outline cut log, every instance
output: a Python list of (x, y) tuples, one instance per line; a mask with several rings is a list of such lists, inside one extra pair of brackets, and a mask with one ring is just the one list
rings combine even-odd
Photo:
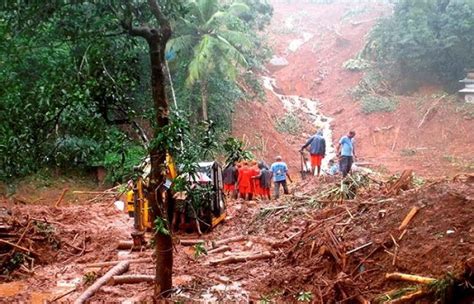
[(110, 282), (112, 284), (110, 285), (129, 284), (133, 284), (145, 282), (154, 282), (155, 280), (155, 276), (153, 275), (148, 275), (135, 274), (131, 275), (121, 275), (113, 276)]
[(179, 244), (183, 245), (184, 246), (191, 246), (199, 244), (205, 244), (206, 241), (202, 239), (180, 239)]
[(145, 244), (141, 246), (135, 246), (133, 241), (125, 240), (120, 240), (117, 246), (118, 251), (119, 250), (139, 250), (142, 248), (147, 248), (149, 244)]
[(58, 199), (55, 204), (55, 208), (58, 208), (64, 197), (66, 193), (69, 189), (67, 188), (65, 188)]
[(213, 244), (212, 242), (213, 248), (219, 247), (219, 246), (228, 244), (228, 243), (244, 241), (245, 240), (247, 240), (247, 237), (243, 235), (239, 236), (231, 237), (229, 238), (213, 242)]
[(151, 263), (153, 262), (152, 258), (143, 258), (139, 259), (135, 259), (119, 261), (112, 261), (95, 263), (87, 264), (83, 265), (87, 268), (100, 267), (113, 266), (118, 264), (122, 262), (127, 262), (131, 264), (134, 263), (138, 264), (139, 263)]
[(413, 282), (423, 284), (428, 284), (433, 283), (437, 280), (436, 279), (427, 277), (425, 277), (414, 275), (399, 273), (387, 273), (384, 277), (388, 280), (399, 280)]
[(271, 252), (263, 252), (255, 254), (242, 256), (231, 256), (224, 258), (210, 261), (210, 265), (217, 265), (221, 264), (222, 265), (235, 263), (244, 262), (252, 260), (266, 259), (273, 258), (274, 254)]
[(116, 265), (112, 268), (103, 276), (96, 281), (79, 296), (74, 302), (74, 304), (80, 304), (84, 303), (100, 289), (104, 285), (114, 276), (116, 276), (126, 272), (128, 270), (130, 263), (127, 261), (123, 261)]
[(414, 216), (415, 216), (419, 209), (418, 207), (413, 207), (410, 211), (406, 216), (399, 227), (398, 230), (401, 231), (405, 229)]
[(229, 251), (232, 249), (229, 246), (225, 245), (208, 251), (207, 250), (207, 254), (212, 254), (224, 252)]

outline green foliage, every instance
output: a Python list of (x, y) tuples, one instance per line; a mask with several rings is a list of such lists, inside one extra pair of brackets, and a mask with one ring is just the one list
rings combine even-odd
[(293, 113), (287, 113), (282, 117), (278, 118), (275, 123), (275, 127), (278, 132), (283, 133), (287, 133), (292, 135), (296, 135), (300, 133), (301, 129), (301, 123), (297, 116)]
[[(245, 73), (246, 69), (263, 66), (263, 62), (269, 57), (268, 49), (261, 39), (255, 32), (255, 28), (265, 26), (272, 10), (270, 5), (254, 0), (248, 0), (243, 2), (231, 1), (224, 4), (215, 0), (200, 0), (190, 2), (188, 6), (188, 13), (176, 23), (175, 34), (167, 46), (167, 52), (177, 59), (170, 59), (170, 64), (177, 89), (177, 98), (181, 108), (185, 108), (188, 112), (194, 114), (194, 120), (210, 119), (215, 122), (218, 128), (230, 129), (231, 116), (235, 101), (245, 97), (238, 82), (244, 80), (258, 95), (259, 83)], [(205, 117), (205, 109), (209, 109), (209, 116)]]
[(366, 69), (371, 66), (370, 65), (366, 60), (359, 58), (355, 58), (357, 59), (350, 59), (343, 63), (343, 68), (344, 68), (350, 71), (361, 71)]
[(87, 285), (92, 285), (97, 279), (97, 273), (94, 271), (89, 271), (84, 274), (82, 280), (84, 285), (89, 286)]
[[(1, 12), (0, 41), (0, 60), (2, 67), (0, 74), (2, 85), (0, 91), (0, 179), (5, 180), (18, 176), (22, 176), (46, 166), (56, 166), (65, 168), (90, 167), (104, 162), (104, 155), (127, 133), (115, 125), (128, 125), (138, 114), (137, 110), (150, 103), (144, 94), (140, 68), (137, 64), (145, 45), (133, 41), (121, 33), (117, 18), (108, 6), (101, 4), (84, 3), (68, 4), (57, 2), (46, 5), (36, 1), (27, 6), (21, 2), (12, 2), (10, 8)], [(29, 22), (18, 22), (23, 19)]]
[(19, 252), (15, 252), (12, 257), (5, 262), (1, 264), (2, 272), (1, 270), (2, 275), (6, 275), (7, 276), (11, 274), (12, 272), (23, 264), (27, 256), (27, 255), (24, 254)]
[(351, 90), (350, 94), (354, 99), (359, 100), (364, 96), (370, 94), (382, 94), (387, 92), (388, 90), (385, 85), (383, 81), (383, 77), (381, 73), (374, 69), (370, 69), (364, 73), (364, 77), (360, 80), (357, 86)]
[(396, 2), (393, 15), (384, 19), (373, 29), (363, 55), (377, 61), (381, 69), (385, 71), (394, 71), (390, 78), (395, 81), (406, 79), (410, 81), (439, 81), (452, 89), (458, 86), (457, 81), (464, 77), (464, 69), (474, 65), (474, 17), (474, 2), (470, 0), (444, 0), (422, 1), (401, 0)]
[(376, 301), (382, 303), (388, 302), (401, 297), (407, 294), (414, 292), (418, 290), (418, 287), (414, 286), (408, 286), (410, 287), (401, 288), (391, 292), (387, 294), (382, 295), (376, 298)]
[(313, 300), (313, 296), (312, 292), (308, 291), (300, 291), (296, 296), (297, 301), (302, 302), (311, 302), (312, 298)]
[(230, 137), (228, 138), (227, 138), (223, 145), (224, 151), (225, 149), (226, 158), (226, 162), (227, 164), (244, 160), (249, 160), (254, 158), (252, 153), (244, 148), (244, 143), (236, 138)]
[(194, 255), (195, 259), (196, 259), (203, 255), (207, 255), (207, 251), (204, 245), (204, 243), (199, 243), (195, 245), (194, 246)]
[(361, 108), (363, 113), (368, 114), (378, 112), (392, 112), (396, 110), (398, 104), (396, 100), (392, 98), (374, 95), (367, 95), (361, 98)]
[[(124, 182), (132, 177), (134, 173), (134, 167), (140, 164), (143, 160), (147, 154), (145, 149), (141, 146), (137, 145), (132, 142), (128, 142), (124, 141), (122, 146), (118, 150), (107, 152), (104, 158), (103, 164), (107, 171), (107, 179), (112, 182), (117, 182), (121, 183)], [(131, 146), (126, 146), (128, 144)]]
[(54, 250), (58, 250), (60, 247), (60, 240), (56, 237), (56, 233), (55, 228), (54, 226), (46, 222), (39, 221), (35, 221), (34, 224), (39, 234), (43, 235)]
[(160, 217), (156, 217), (154, 221), (154, 226), (153, 228), (155, 233), (157, 234), (159, 233), (165, 235), (170, 235), (169, 223), (168, 222), (166, 219)]

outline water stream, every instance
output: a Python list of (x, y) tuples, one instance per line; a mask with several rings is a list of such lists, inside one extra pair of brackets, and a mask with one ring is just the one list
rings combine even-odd
[[(326, 156), (322, 162), (322, 169), (324, 170), (328, 168), (328, 163), (330, 159), (334, 159), (336, 156), (336, 152), (333, 145), (331, 123), (333, 118), (323, 115), (319, 109), (320, 103), (318, 100), (303, 97), (295, 95), (286, 95), (280, 94), (275, 91), (278, 87), (276, 79), (264, 75), (263, 82), (264, 87), (277, 97), (281, 102), (284, 108), (289, 112), (303, 112), (312, 122), (315, 127), (314, 130), (307, 130), (310, 131), (321, 130), (326, 141)], [(294, 53), (305, 43), (312, 39), (313, 34), (305, 32), (300, 33), (301, 37), (290, 41), (288, 49)]]

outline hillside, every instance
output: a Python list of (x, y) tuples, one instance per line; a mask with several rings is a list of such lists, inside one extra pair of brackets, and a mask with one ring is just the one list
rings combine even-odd
[[(343, 68), (343, 63), (356, 56), (364, 46), (366, 35), (379, 17), (389, 13), (389, 8), (371, 3), (358, 8), (348, 4), (317, 5), (298, 2), (290, 5), (281, 2), (275, 4), (274, 18), (266, 36), (273, 46), (275, 56), (288, 62), (285, 66), (268, 66), (268, 77), (275, 79), (277, 93), (285, 96), (306, 98), (317, 101), (320, 112), (331, 119), (332, 139), (333, 143), (350, 130), (356, 130), (358, 161), (386, 172), (397, 172), (411, 168), (418, 174), (426, 176), (452, 175), (461, 172), (474, 170), (474, 158), (465, 152), (474, 150), (474, 138), (469, 131), (474, 125), (473, 107), (457, 100), (455, 96), (448, 96), (438, 102), (441, 89), (432, 86), (423, 88), (408, 96), (394, 95), (399, 105), (393, 113), (362, 113), (360, 104), (352, 99), (350, 92), (364, 76), (364, 72), (352, 72)], [(289, 162), (294, 172), (299, 170), (299, 149), (309, 135), (315, 132), (316, 126), (308, 115), (295, 112), (301, 122), (301, 127), (297, 136), (276, 131), (275, 124), (285, 113), (281, 102), (272, 91), (267, 90), (267, 102), (240, 103), (234, 117), (234, 134), (250, 143), (259, 156), (271, 161), (276, 154), (282, 154)], [(419, 127), (424, 115), (432, 108), (424, 123)]]

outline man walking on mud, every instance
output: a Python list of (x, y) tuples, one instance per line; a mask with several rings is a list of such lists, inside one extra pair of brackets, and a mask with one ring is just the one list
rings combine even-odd
[(305, 144), (300, 150), (301, 153), (306, 147), (310, 146), (309, 151), (311, 157), (311, 161), (312, 173), (316, 176), (320, 176), (321, 166), (322, 159), (325, 157), (326, 143), (321, 130), (319, 130), (315, 135), (311, 136)]
[(277, 156), (275, 161), (271, 166), (271, 170), (273, 174), (273, 179), (275, 188), (274, 189), (274, 195), (275, 199), (279, 199), (279, 192), (280, 186), (283, 186), (284, 194), (288, 194), (289, 193), (286, 180), (287, 176), (290, 182), (292, 182), (292, 180), (289, 174), (288, 173), (288, 168), (286, 163), (282, 161), (282, 160), (281, 156)]
[(351, 169), (355, 155), (354, 143), (355, 131), (349, 131), (348, 135), (342, 136), (337, 147), (337, 153), (340, 157), (340, 171), (344, 179), (351, 170)]

